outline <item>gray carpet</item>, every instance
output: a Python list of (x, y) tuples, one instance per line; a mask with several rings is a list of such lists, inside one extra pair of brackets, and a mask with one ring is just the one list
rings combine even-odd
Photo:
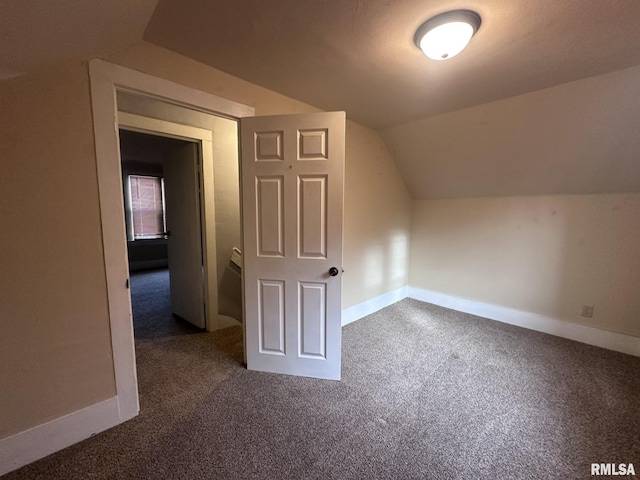
[(237, 326), (218, 332), (141, 339), (137, 347), (142, 412), (137, 418), (6, 476), (6, 480), (21, 479), (520, 479), (590, 479), (590, 462), (640, 463), (640, 358), (621, 354), (510, 326), (407, 299), (343, 328), (343, 382), (333, 382), (247, 371), (242, 365), (241, 329)]
[(151, 338), (172, 336), (203, 332), (203, 330), (172, 314), (170, 299), (170, 281), (168, 268), (130, 273), (130, 279), (134, 332), (136, 340)]

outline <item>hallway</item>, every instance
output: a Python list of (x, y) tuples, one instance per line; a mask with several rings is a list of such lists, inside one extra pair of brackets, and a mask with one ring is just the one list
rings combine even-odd
[(130, 273), (130, 278), (134, 331), (134, 335), (137, 345), (140, 340), (161, 337), (168, 337), (205, 332), (200, 329), (172, 314), (170, 300), (170, 292), (169, 273), (168, 269), (161, 269)]

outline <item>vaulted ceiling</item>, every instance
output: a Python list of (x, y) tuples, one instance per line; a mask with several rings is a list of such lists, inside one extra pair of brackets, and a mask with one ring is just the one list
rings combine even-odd
[[(630, 68), (640, 64), (640, 0), (561, 0), (470, 0), (452, 2), (445, 0), (147, 0), (111, 0), (100, 2), (81, 0), (3, 0), (0, 21), (0, 78), (11, 77), (64, 59), (97, 57), (145, 40), (325, 110), (346, 110), (349, 118), (380, 131), (414, 197), (443, 197), (561, 193), (596, 193), (640, 190), (640, 106), (640, 68)], [(426, 58), (412, 42), (417, 26), (433, 15), (455, 8), (474, 9), (483, 18), (481, 27), (466, 50), (453, 59), (437, 63)]]
[[(590, 76), (640, 64), (640, 2), (636, 0), (470, 0), (452, 2), (444, 0), (283, 0), (268, 2), (261, 0), (179, 0), (161, 0), (145, 32), (144, 39), (325, 110), (346, 110), (349, 118), (376, 129), (500, 99)], [(430, 61), (413, 43), (413, 37), (420, 24), (434, 15), (453, 8), (466, 8), (477, 11), (482, 18), (482, 25), (468, 48), (455, 58), (442, 62)]]
[(90, 58), (122, 49), (140, 41), (158, 0), (110, 0), (98, 1), (76, 0), (0, 0), (0, 79), (11, 77), (60, 61), (78, 58)]

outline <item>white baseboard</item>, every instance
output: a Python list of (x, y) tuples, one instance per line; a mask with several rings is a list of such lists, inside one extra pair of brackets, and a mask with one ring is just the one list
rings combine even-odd
[(553, 318), (538, 314), (462, 298), (409, 286), (408, 295), (411, 298), (459, 311), (545, 333), (608, 349), (640, 357), (640, 338), (633, 336), (603, 330)]
[(117, 396), (98, 403), (0, 440), (0, 476), (33, 462), (81, 441), (97, 433), (101, 432), (122, 422), (119, 413)]
[(397, 302), (407, 297), (408, 286), (405, 286), (389, 292), (348, 308), (342, 310), (342, 326), (346, 325), (362, 318)]

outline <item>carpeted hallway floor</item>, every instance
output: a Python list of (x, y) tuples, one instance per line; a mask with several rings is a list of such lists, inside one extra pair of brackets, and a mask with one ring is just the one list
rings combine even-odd
[(23, 479), (495, 479), (589, 479), (591, 462), (635, 463), (640, 468), (640, 358), (612, 352), (406, 299), (343, 329), (343, 381), (335, 382), (251, 372), (242, 367), (242, 335), (239, 326), (211, 333), (153, 336), (136, 341), (141, 408), (139, 417), (6, 476), (6, 480)]
[(171, 311), (169, 281), (169, 269), (160, 269), (133, 273), (130, 276), (131, 287), (132, 309), (134, 320), (134, 331), (136, 342), (141, 340), (202, 332), (203, 330), (173, 315)]

